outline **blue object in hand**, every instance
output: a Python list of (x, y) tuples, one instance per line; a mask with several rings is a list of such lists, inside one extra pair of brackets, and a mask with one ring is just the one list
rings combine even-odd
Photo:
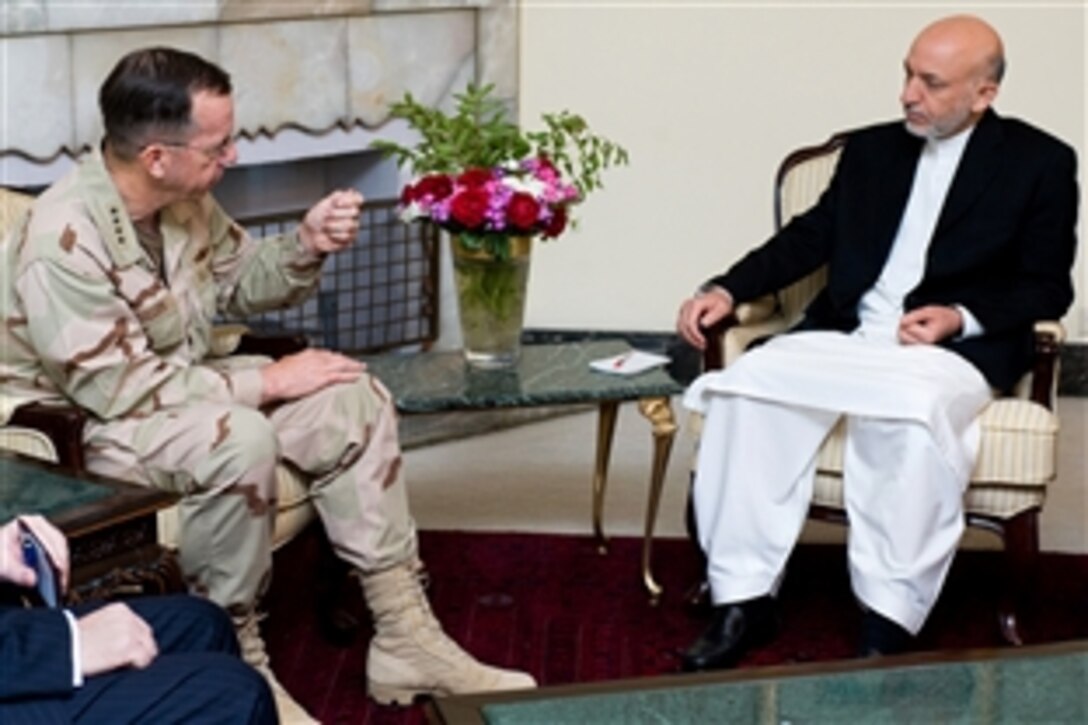
[(56, 608), (61, 604), (59, 577), (45, 548), (29, 528), (20, 523), (20, 539), (23, 558), (24, 562), (35, 571), (37, 579), (36, 588), (42, 601), (47, 607)]

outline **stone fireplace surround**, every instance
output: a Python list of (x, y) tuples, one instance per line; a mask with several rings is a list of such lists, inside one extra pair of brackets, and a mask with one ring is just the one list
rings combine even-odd
[[(6, 0), (0, 7), (0, 157), (9, 160), (13, 157), (47, 167), (96, 143), (102, 132), (95, 99), (99, 85), (118, 58), (129, 50), (150, 45), (171, 45), (193, 51), (220, 64), (232, 74), (235, 86), (237, 130), (248, 143), (241, 161), (320, 152), (336, 145), (338, 133), (349, 136), (379, 133), (388, 120), (388, 104), (408, 91), (425, 103), (444, 105), (469, 81), (494, 84), (499, 98), (517, 107), (517, 33), (515, 0), (195, 0), (184, 2), (141, 0)], [(304, 130), (297, 149), (281, 148), (276, 138), (286, 129)], [(6, 171), (31, 174), (19, 165), (7, 165)]]
[[(118, 58), (132, 49), (153, 45), (170, 45), (195, 52), (225, 67), (234, 81), (239, 160), (217, 189), (216, 196), (232, 214), (242, 217), (305, 207), (333, 187), (351, 185), (373, 200), (395, 196), (405, 175), (365, 148), (377, 138), (408, 142), (413, 136), (403, 123), (388, 118), (388, 104), (408, 92), (425, 103), (447, 107), (468, 82), (495, 84), (496, 96), (517, 111), (517, 0), (226, 0), (2, 0), (0, 16), (0, 185), (31, 188), (47, 185), (64, 173), (81, 153), (102, 137), (96, 90)], [(442, 299), (439, 348), (460, 344), (453, 299)], [(447, 298), (449, 270), (443, 269), (441, 286)]]

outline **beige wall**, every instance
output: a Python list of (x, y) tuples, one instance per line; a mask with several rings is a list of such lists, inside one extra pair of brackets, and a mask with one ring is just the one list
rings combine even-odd
[[(771, 174), (784, 153), (797, 146), (823, 140), (833, 131), (897, 117), (902, 58), (916, 31), (935, 17), (968, 10), (994, 23), (1005, 39), (1010, 68), (996, 105), (1000, 113), (1026, 118), (1077, 147), (1083, 162), (1085, 145), (1085, 11), (1081, 3), (921, 3), (873, 7), (861, 2), (654, 2), (523, 0), (521, 11), (521, 111), (523, 123), (534, 128), (541, 112), (569, 108), (585, 115), (596, 130), (624, 143), (632, 154), (632, 166), (608, 174), (606, 189), (583, 206), (581, 228), (539, 248), (534, 257), (527, 324), (531, 326), (670, 331), (678, 302), (705, 279), (765, 237), (771, 228)], [(1074, 337), (1088, 340), (1088, 275), (1083, 244), (1077, 270), (1078, 300), (1066, 323)]]

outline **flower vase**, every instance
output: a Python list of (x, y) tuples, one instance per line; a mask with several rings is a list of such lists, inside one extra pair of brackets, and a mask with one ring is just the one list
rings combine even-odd
[(452, 235), (453, 266), (465, 358), (470, 365), (483, 369), (499, 369), (515, 365), (519, 355), (529, 269), (531, 238), (526, 236), (510, 236), (504, 245), (508, 252), (498, 254), (485, 248), (470, 249), (458, 235)]

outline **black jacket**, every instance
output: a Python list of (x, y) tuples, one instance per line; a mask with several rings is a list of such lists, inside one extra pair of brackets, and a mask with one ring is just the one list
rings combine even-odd
[[(906, 296), (905, 307), (963, 304), (986, 330), (982, 336), (940, 343), (973, 363), (996, 389), (1010, 390), (1031, 365), (1034, 321), (1061, 318), (1074, 299), (1071, 275), (1076, 246), (1075, 228), (1078, 202), (1075, 153), (1068, 145), (1027, 124), (986, 111), (971, 134), (941, 212), (928, 252), (923, 280)], [(810, 305), (797, 329), (853, 330), (859, 323), (857, 307), (861, 296), (875, 283), (886, 261), (908, 199), (923, 141), (907, 132), (900, 121), (858, 130), (849, 136), (832, 181), (816, 205), (711, 282), (729, 290), (737, 302), (748, 301), (782, 288), (828, 263), (828, 283)]]

